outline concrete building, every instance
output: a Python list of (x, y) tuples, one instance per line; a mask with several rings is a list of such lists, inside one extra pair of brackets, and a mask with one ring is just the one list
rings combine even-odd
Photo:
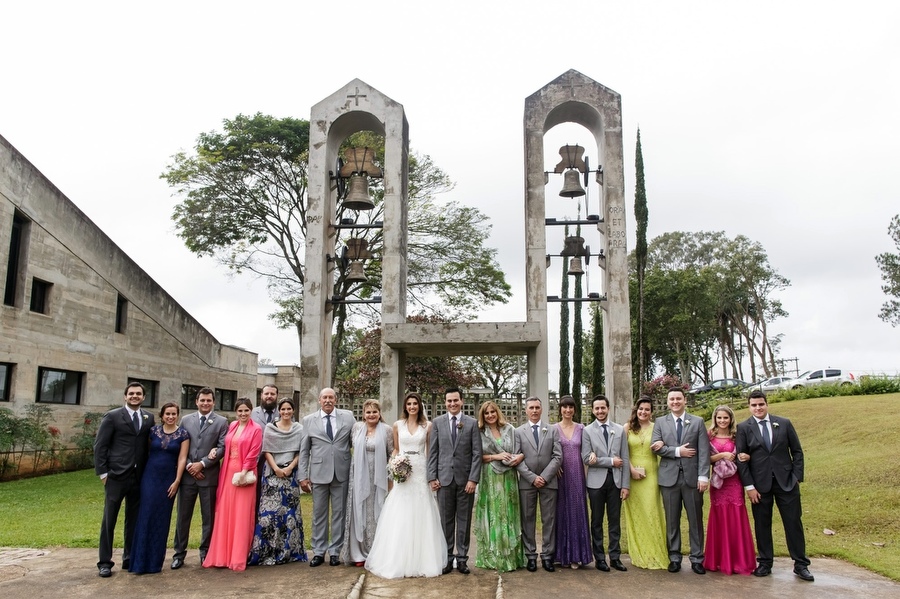
[(237, 397), (256, 397), (258, 354), (220, 343), (205, 329), (4, 138), (0, 136), (0, 281), (3, 285), (3, 302), (0, 306), (0, 405), (22, 415), (26, 406), (39, 402), (54, 405), (54, 422), (66, 440), (71, 436), (72, 426), (84, 413), (103, 411), (122, 402), (124, 388), (129, 381), (140, 381), (147, 389), (146, 408), (156, 408), (168, 401), (175, 401), (184, 407), (193, 407), (196, 391), (205, 385), (215, 389), (217, 409), (230, 412)]

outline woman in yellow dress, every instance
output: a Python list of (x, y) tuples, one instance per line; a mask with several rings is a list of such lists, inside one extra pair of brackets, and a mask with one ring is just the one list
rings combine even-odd
[(629, 449), (631, 473), (631, 487), (629, 497), (623, 504), (627, 550), (633, 565), (644, 569), (666, 569), (669, 561), (665, 533), (665, 520), (661, 496), (657, 482), (658, 458), (650, 449), (653, 424), (651, 420), (652, 408), (652, 398), (644, 395), (639, 398), (632, 411), (630, 420), (625, 426)]

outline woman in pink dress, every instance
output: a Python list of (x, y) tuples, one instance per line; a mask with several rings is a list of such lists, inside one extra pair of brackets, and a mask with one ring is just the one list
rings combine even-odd
[[(743, 487), (739, 477), (735, 474), (723, 479), (720, 489), (711, 484), (710, 491), (710, 507), (707, 529), (706, 554), (703, 565), (707, 570), (720, 571), (726, 574), (751, 574), (756, 566), (755, 552), (745, 503)], [(722, 405), (716, 408), (712, 416), (713, 423), (709, 430), (709, 436), (712, 447), (710, 451), (710, 460), (714, 467), (721, 460), (736, 461), (735, 443), (736, 425), (733, 411), (730, 407)]]
[(207, 556), (203, 563), (203, 567), (225, 567), (237, 571), (245, 570), (255, 527), (256, 482), (255, 473), (262, 442), (262, 429), (250, 417), (253, 406), (248, 398), (237, 399), (235, 407), (237, 420), (230, 425), (226, 435), (224, 463), (221, 469), (217, 493), (214, 528)]

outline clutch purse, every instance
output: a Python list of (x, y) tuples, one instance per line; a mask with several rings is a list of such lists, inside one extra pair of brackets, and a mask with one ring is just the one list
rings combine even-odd
[(632, 466), (633, 470), (637, 472), (641, 477), (645, 477), (646, 475), (646, 471), (644, 467), (638, 466)]
[(252, 485), (256, 483), (257, 481), (256, 477), (253, 471), (248, 471), (244, 477), (241, 472), (237, 472), (233, 475), (232, 484), (239, 487)]

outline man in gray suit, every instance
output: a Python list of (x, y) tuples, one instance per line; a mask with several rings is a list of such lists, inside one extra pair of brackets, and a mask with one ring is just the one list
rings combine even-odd
[(666, 395), (670, 413), (656, 420), (651, 439), (651, 449), (660, 456), (658, 483), (661, 488), (666, 522), (668, 550), (670, 562), (668, 571), (674, 573), (680, 571), (682, 558), (681, 547), (681, 514), (683, 506), (687, 513), (689, 528), (691, 568), (697, 574), (705, 574), (703, 544), (704, 535), (703, 522), (703, 494), (709, 486), (710, 452), (710, 442), (702, 419), (685, 413), (686, 401), (683, 389), (673, 386)]
[(561, 464), (562, 453), (557, 427), (549, 427), (542, 423), (542, 402), (537, 396), (526, 399), (526, 414), (529, 420), (516, 430), (524, 460), (517, 465), (523, 542), (527, 562), (526, 569), (531, 572), (536, 571), (537, 550), (535, 535), (537, 508), (539, 502), (542, 525), (541, 559), (543, 568), (550, 573), (555, 571), (553, 560), (555, 553), (555, 523), (558, 485), (557, 474)]
[[(318, 401), (321, 409), (306, 416), (303, 420), (304, 433), (301, 440), (298, 476), (303, 477), (299, 483), (304, 492), (311, 492), (313, 500), (312, 547), (314, 556), (310, 562), (311, 568), (324, 564), (324, 553), (329, 552), (331, 566), (340, 565), (339, 555), (343, 544), (345, 509), (347, 498), (351, 458), (350, 449), (351, 430), (355, 421), (351, 411), (336, 409), (336, 392), (329, 387), (320, 392)], [(330, 534), (331, 542), (329, 546), (329, 506), (331, 511)]]
[[(228, 422), (226, 418), (213, 413), (214, 403), (214, 392), (211, 388), (205, 387), (200, 389), (196, 397), (197, 412), (185, 415), (180, 424), (190, 435), (190, 445), (186, 470), (187, 476), (183, 476), (178, 493), (176, 528), (174, 539), (174, 554), (170, 569), (178, 569), (184, 566), (191, 523), (195, 505), (199, 495), (202, 526), (202, 530), (199, 548), (200, 564), (204, 561), (210, 542), (214, 521), (220, 464), (224, 451), (225, 436), (228, 429)], [(208, 457), (212, 449), (216, 449), (215, 458)]]
[(482, 447), (476, 419), (461, 413), (462, 407), (461, 391), (457, 388), (448, 388), (445, 392), (447, 413), (434, 419), (430, 436), (427, 474), (432, 490), (436, 491), (449, 557), (442, 573), (447, 574), (452, 570), (454, 559), (459, 572), (465, 574), (470, 572), (467, 563), (475, 491), (480, 478), (482, 463)]
[[(582, 461), (588, 466), (586, 482), (591, 509), (591, 527), (592, 545), (596, 569), (609, 572), (610, 566), (619, 571), (627, 571), (620, 558), (620, 538), (621, 534), (620, 519), (622, 501), (628, 498), (630, 486), (630, 468), (628, 443), (623, 427), (609, 421), (609, 399), (602, 395), (596, 395), (592, 401), (592, 410), (596, 421), (584, 428), (581, 449)], [(603, 542), (603, 518), (606, 510), (608, 523), (610, 565), (606, 563)]]
[[(260, 396), (260, 404), (252, 410), (251, 417), (260, 427), (264, 431), (268, 423), (277, 422), (280, 416), (276, 408), (277, 401), (278, 389), (274, 384), (267, 384), (262, 388)], [(264, 461), (264, 457), (260, 456), (260, 462)]]

